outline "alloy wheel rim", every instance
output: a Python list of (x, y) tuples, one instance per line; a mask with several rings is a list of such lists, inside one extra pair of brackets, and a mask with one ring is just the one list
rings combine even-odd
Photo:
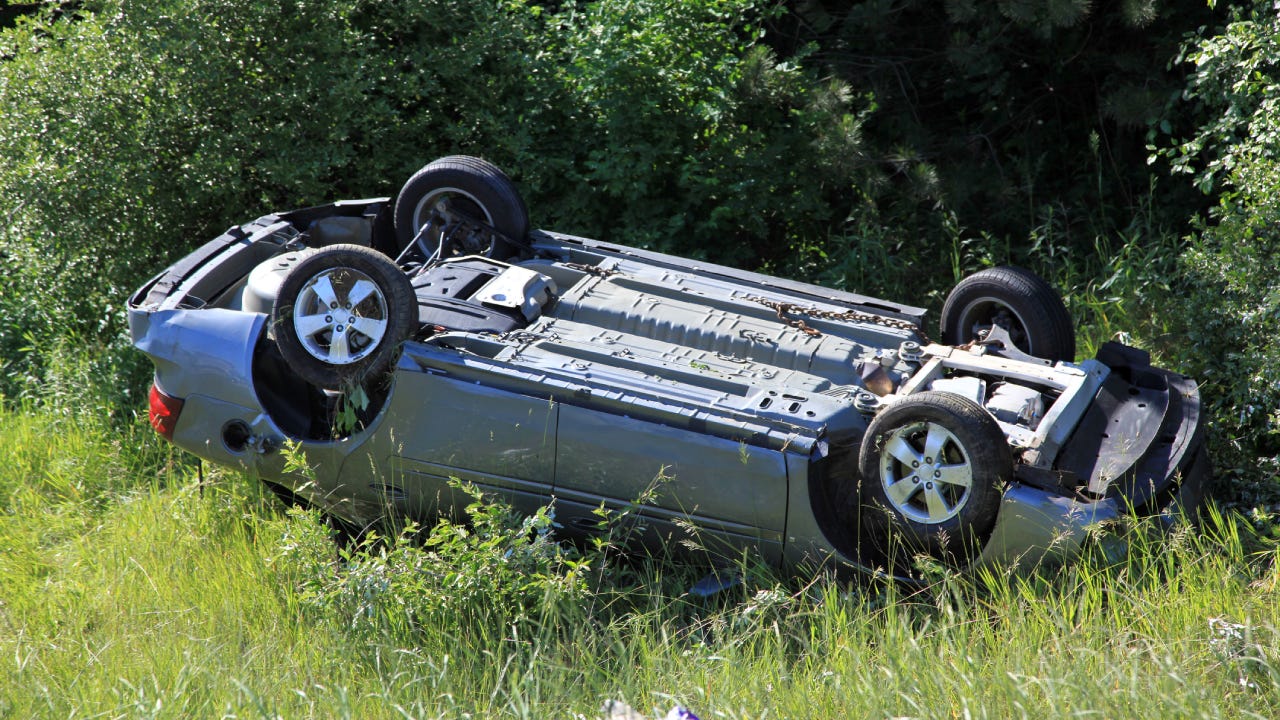
[(388, 323), (387, 303), (376, 283), (363, 272), (347, 267), (324, 269), (305, 282), (295, 304), (292, 320), (294, 329), (303, 347), (313, 357), (331, 365), (350, 365), (367, 357), (379, 347), (386, 334)]
[(886, 437), (881, 453), (880, 476), (885, 494), (893, 508), (907, 519), (924, 524), (936, 524), (945, 522), (959, 515), (973, 492), (973, 467), (966, 449), (953, 432), (938, 423), (923, 421), (898, 427)]
[[(494, 224), (494, 219), (486, 206), (474, 195), (466, 191), (452, 187), (444, 187), (427, 194), (415, 206), (413, 216), (413, 230), (416, 235), (432, 214), (438, 214), (444, 218), (446, 225), (452, 224), (455, 219), (455, 214), (467, 215), (466, 211), (471, 210), (473, 206), (479, 212), (469, 215), (481, 220), (491, 228)], [(460, 254), (487, 254), (491, 248), (491, 244), (486, 247), (463, 247)], [(435, 233), (428, 239), (434, 247), (438, 247), (442, 239), (442, 231)], [(464, 203), (461, 207), (462, 213), (457, 212), (458, 203)]]

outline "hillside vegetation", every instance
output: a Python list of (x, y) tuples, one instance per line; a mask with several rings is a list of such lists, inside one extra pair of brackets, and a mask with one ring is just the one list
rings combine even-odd
[[(1280, 11), (1273, 2), (1204, 0), (859, 2), (728, 0), (497, 1), (54, 0), (0, 7), (0, 659), (0, 716), (590, 716), (607, 696), (647, 708), (684, 702), (711, 716), (1042, 717), (1047, 715), (1261, 717), (1276, 715), (1275, 524), (1280, 488)], [(387, 195), (427, 160), (458, 152), (488, 157), (518, 181), (536, 225), (807, 280), (938, 309), (947, 290), (968, 272), (1007, 262), (1031, 267), (1063, 289), (1084, 357), (1118, 333), (1203, 384), (1220, 509), (1202, 530), (1155, 542), (1141, 526), (1126, 535), (1137, 549), (1023, 577), (939, 578), (929, 592), (786, 582), (749, 567), (743, 585), (706, 601), (683, 594), (703, 571), (665, 557), (630, 566), (603, 549), (565, 549), (499, 507), (477, 506), (496, 541), (526, 563), (512, 575), (442, 526), (436, 557), (405, 541), (339, 560), (317, 518), (276, 508), (250, 480), (212, 471), (198, 484), (193, 462), (162, 446), (142, 420), (149, 365), (128, 346), (123, 301), (147, 277), (230, 225), (273, 211), (344, 198)], [(488, 590), (450, 598), (413, 569), (443, 559)]]

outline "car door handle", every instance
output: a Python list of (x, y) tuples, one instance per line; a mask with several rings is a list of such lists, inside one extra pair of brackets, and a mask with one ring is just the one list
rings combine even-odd
[(572, 517), (566, 523), (575, 530), (580, 532), (597, 533), (602, 531), (601, 522), (600, 518), (590, 517)]

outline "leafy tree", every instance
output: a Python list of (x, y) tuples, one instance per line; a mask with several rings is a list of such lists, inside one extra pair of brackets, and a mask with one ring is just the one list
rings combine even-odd
[[(73, 16), (51, 9), (0, 34), (0, 141), (8, 160), (0, 168), (0, 254), (5, 285), (0, 297), (0, 353), (6, 358), (4, 392), (81, 395), (89, 388), (137, 388), (143, 369), (124, 348), (121, 306), (130, 289), (171, 260), (227, 226), (259, 213), (347, 196), (391, 194), (418, 166), (452, 152), (482, 155), (514, 171), (539, 221), (584, 234), (720, 259), (749, 267), (778, 263), (843, 221), (861, 173), (860, 117), (849, 92), (773, 55), (759, 41), (765, 10), (754, 0), (616, 0), (550, 8), (520, 2), (323, 0), (301, 3), (276, 0), (94, 0)], [(98, 348), (85, 365), (82, 347)]]
[(1183, 276), (1174, 313), (1178, 325), (1169, 348), (1188, 372), (1201, 380), (1218, 432), (1224, 441), (1219, 464), (1242, 469), (1249, 479), (1272, 481), (1280, 467), (1280, 304), (1280, 241), (1280, 79), (1280, 11), (1270, 2), (1234, 9), (1232, 22), (1219, 34), (1202, 33), (1188, 48), (1183, 61), (1193, 69), (1182, 110), (1200, 120), (1199, 126), (1163, 151), (1177, 172), (1188, 174), (1205, 193), (1215, 193), (1218, 201), (1200, 222), (1199, 231), (1182, 259)]
[(873, 93), (878, 108), (865, 125), (866, 140), (893, 186), (874, 199), (887, 224), (944, 243), (956, 229), (970, 228), (990, 239), (979, 243), (996, 252), (996, 260), (1027, 262), (1031, 244), (1020, 239), (1052, 233), (1067, 247), (1088, 252), (1096, 237), (1126, 228), (1148, 203), (1155, 203), (1162, 222), (1181, 227), (1188, 208), (1204, 201), (1170, 186), (1151, 196), (1152, 170), (1145, 164), (1147, 131), (1182, 88), (1182, 68), (1166, 69), (1185, 33), (1212, 20), (1206, 4), (1192, 0), (1131, 0), (1098, 4), (1085, 0), (1049, 0), (1045, 2), (952, 0), (942, 2), (870, 0), (854, 4), (808, 0), (789, 2), (793, 12), (779, 20), (771, 40), (786, 54), (811, 42), (817, 46), (809, 61), (822, 64), (851, 86)]

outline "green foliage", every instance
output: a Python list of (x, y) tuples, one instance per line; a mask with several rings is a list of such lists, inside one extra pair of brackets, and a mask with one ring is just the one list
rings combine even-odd
[(1277, 151), (1280, 128), (1280, 74), (1274, 61), (1280, 51), (1280, 14), (1270, 3), (1257, 3), (1250, 9), (1236, 10), (1235, 20), (1218, 35), (1205, 34), (1188, 47), (1185, 60), (1193, 69), (1184, 102), (1201, 122), (1194, 132), (1164, 151), (1174, 168), (1193, 177), (1199, 188), (1218, 192), (1218, 202), (1200, 224), (1196, 238), (1183, 257), (1176, 302), (1169, 316), (1176, 321), (1169, 352), (1188, 373), (1200, 379), (1222, 446), (1219, 465), (1238, 470), (1266, 498), (1275, 494), (1276, 459), (1280, 452), (1280, 290), (1275, 268), (1280, 267), (1280, 243), (1275, 242), (1280, 220), (1280, 155)]
[(592, 566), (552, 538), (553, 516), (548, 507), (524, 518), (504, 504), (488, 500), (476, 488), (459, 483), (455, 486), (472, 497), (463, 523), (443, 519), (427, 531), (410, 522), (394, 537), (384, 539), (372, 531), (354, 551), (344, 551), (341, 563), (324, 561), (334, 553), (315, 515), (291, 526), (302, 531), (286, 537), (275, 562), (283, 568), (300, 568), (301, 587), (307, 606), (350, 626), (359, 633), (390, 633), (407, 641), (424, 628), (449, 627), (466, 634), (504, 633), (513, 625), (539, 627), (570, 603), (582, 601), (586, 593), (585, 575)]
[[(121, 348), (123, 301), (133, 287), (195, 241), (228, 225), (240, 213), (286, 197), (303, 202), (327, 196), (328, 178), (353, 158), (354, 149), (339, 142), (345, 124), (333, 121), (336, 107), (319, 114), (328, 93), (349, 94), (361, 76), (345, 74), (343, 65), (320, 62), (327, 55), (337, 55), (353, 36), (339, 11), (307, 5), (285, 8), (230, 1), (189, 8), (182, 3), (102, 4), (80, 19), (24, 23), (0, 37), (7, 60), (0, 68), (0, 132), (9, 159), (0, 170), (0, 208), (7, 220), (0, 228), (0, 260), (6, 280), (0, 303), (0, 340), (10, 389), (44, 393), (60, 345), (86, 344), (104, 354)], [(123, 373), (98, 379), (131, 384), (135, 376)]]
[[(421, 163), (452, 152), (482, 155), (515, 172), (538, 221), (569, 231), (720, 259), (750, 267), (776, 263), (800, 244), (840, 226), (861, 168), (860, 109), (849, 90), (775, 56), (759, 43), (764, 4), (751, 0), (597, 2), (551, 9), (519, 2), (374, 3), (363, 0), (281, 3), (252, 0), (164, 0), (150, 4), (98, 0), (73, 18), (52, 9), (0, 33), (0, 138), (7, 159), (0, 167), (0, 357), (5, 358), (1, 392), (10, 395), (75, 395), (78, 387), (56, 387), (63, 346), (112, 355), (123, 346), (122, 301), (148, 274), (230, 225), (262, 213), (341, 198), (393, 192)], [(108, 376), (118, 388), (138, 383), (135, 369), (122, 367)]]
[[(1147, 195), (1153, 171), (1145, 165), (1145, 132), (1181, 89), (1179, 73), (1165, 69), (1185, 33), (1213, 19), (1203, 3), (1147, 0), (1100, 4), (1077, 0), (1045, 2), (948, 0), (942, 4), (909, 0), (905, 2), (791, 2), (792, 13), (778, 20), (771, 41), (786, 53), (808, 41), (818, 45), (809, 62), (823, 66), (854, 88), (874, 96), (877, 109), (863, 125), (867, 155), (875, 159), (885, 178), (882, 184), (864, 186), (881, 224), (906, 237), (904, 263), (937, 268), (936, 251), (950, 244), (958, 227), (996, 240), (999, 261), (1034, 265), (1038, 260), (1025, 240), (1049, 223), (1074, 252), (1087, 253), (1096, 239), (1127, 228), (1154, 201), (1161, 227), (1185, 228), (1188, 207), (1203, 201), (1171, 184), (1154, 198)], [(926, 280), (934, 287), (942, 285), (940, 273)], [(927, 249), (912, 253), (912, 243)]]
[(1275, 9), (1264, 3), (1254, 3), (1251, 8), (1233, 7), (1232, 21), (1218, 34), (1203, 33), (1186, 47), (1178, 60), (1193, 68), (1183, 98), (1184, 112), (1199, 123), (1188, 136), (1179, 138), (1162, 154), (1170, 161), (1174, 172), (1192, 175), (1195, 185), (1205, 193), (1226, 188), (1227, 196), (1223, 199), (1231, 203), (1233, 193), (1250, 193), (1249, 177), (1235, 177), (1236, 167), (1243, 163), (1275, 162), (1280, 159), (1280, 105), (1275, 58), (1271, 53), (1277, 47)]
[[(794, 61), (781, 61), (759, 42), (757, 3), (737, 2), (592, 3), (581, 16), (562, 18), (556, 35), (564, 38), (556, 73), (577, 105), (576, 134), (567, 135), (561, 157), (576, 157), (574, 183), (555, 189), (564, 199), (547, 202), (555, 224), (578, 232), (751, 267), (783, 259), (800, 241), (824, 235), (842, 222), (849, 195), (862, 169), (860, 120), (850, 90), (841, 83), (817, 81)], [(539, 167), (546, 160), (526, 157), (522, 166)]]
[(445, 524), (410, 543), (393, 540), (342, 557), (314, 514), (283, 511), (257, 481), (214, 471), (199, 483), (190, 468), (166, 464), (162, 444), (143, 435), (121, 442), (104, 428), (85, 428), (52, 413), (0, 411), (0, 712), (15, 717), (445, 717), (595, 717), (605, 699), (622, 700), (643, 710), (683, 703), (704, 717), (926, 717), (943, 707), (978, 718), (1051, 717), (1070, 712), (1108, 717), (1273, 717), (1280, 709), (1277, 646), (1280, 612), (1276, 543), (1241, 516), (1209, 514), (1202, 532), (1159, 533), (1148, 523), (1098, 532), (1110, 542), (1078, 561), (1018, 574), (994, 570), (969, 578), (943, 573), (923, 592), (829, 581), (785, 582), (757, 570), (740, 585), (703, 600), (684, 593), (703, 568), (638, 561), (585, 587), (560, 584), (574, 551), (554, 549), (500, 504), (474, 507), (478, 525)]
[[(1065, 286), (1087, 348), (1125, 330), (1199, 378), (1224, 434), (1251, 457), (1273, 456), (1272, 314), (1273, 282), (1267, 276), (1276, 116), (1273, 87), (1274, 13), (1264, 5), (1186, 52), (1187, 65), (1163, 69), (1183, 30), (1214, 16), (1200, 5), (1133, 0), (1106, 7), (1077, 2), (947, 2), (942, 13), (929, 3), (794, 3), (788, 10), (756, 0), (617, 0), (583, 3), (471, 2), (379, 3), (362, 0), (284, 3), (255, 0), (53, 3), (0, 32), (0, 363), (0, 396), (38, 398), (73, 412), (128, 421), (141, 404), (147, 364), (128, 349), (122, 301), (149, 274), (231, 224), (263, 212), (345, 197), (390, 193), (424, 161), (450, 152), (483, 155), (514, 172), (539, 224), (937, 307), (947, 287), (968, 272), (1005, 261), (1027, 265)], [(1172, 143), (1165, 160), (1223, 198), (1180, 270), (1170, 262), (1177, 228), (1215, 195), (1191, 201), (1141, 154), (1147, 141)], [(1188, 301), (1185, 315), (1162, 312), (1165, 293)], [(1172, 104), (1183, 70), (1191, 74), (1185, 100)], [(1204, 318), (1210, 299), (1225, 310)]]

